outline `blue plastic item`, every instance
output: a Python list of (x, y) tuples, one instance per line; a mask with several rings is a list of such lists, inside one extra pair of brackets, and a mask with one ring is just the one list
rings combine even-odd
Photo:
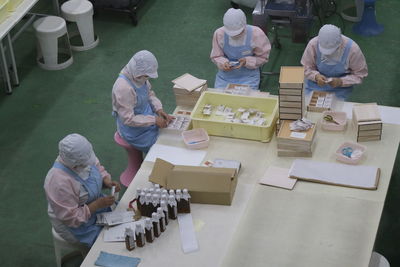
[(353, 28), (353, 32), (360, 35), (365, 36), (372, 36), (377, 35), (383, 32), (384, 30), (384, 26), (376, 22), (376, 17), (375, 4), (376, 0), (364, 0), (364, 9), (361, 21), (354, 25)]

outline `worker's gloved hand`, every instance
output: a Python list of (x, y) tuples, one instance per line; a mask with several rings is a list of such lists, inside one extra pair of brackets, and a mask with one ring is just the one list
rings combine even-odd
[(223, 70), (226, 71), (231, 71), (232, 69), (232, 67), (229, 62), (225, 62), (223, 66)]
[(330, 82), (329, 83), (330, 86), (334, 88), (339, 87), (341, 87), (343, 83), (341, 79), (339, 78), (332, 78), (332, 81)]
[(239, 65), (238, 65), (235, 67), (233, 68), (238, 69), (246, 65), (246, 58), (240, 58), (239, 61)]
[(324, 75), (318, 74), (316, 76), (315, 74), (315, 79), (317, 84), (322, 87), (323, 86), (326, 84), (326, 79), (327, 79)]
[(164, 111), (162, 110), (164, 109), (161, 109), (156, 112), (156, 113), (165, 120), (166, 120), (167, 125), (171, 122), (174, 118), (175, 117), (171, 116)]
[(166, 128), (167, 126), (168, 125), (166, 120), (159, 116), (157, 116), (155, 117), (156, 121), (156, 125), (160, 128)]

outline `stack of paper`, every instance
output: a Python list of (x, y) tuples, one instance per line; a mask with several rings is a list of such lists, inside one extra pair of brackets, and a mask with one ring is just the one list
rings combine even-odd
[(202, 92), (207, 89), (207, 80), (199, 79), (187, 73), (177, 78), (172, 81), (174, 83), (173, 90), (175, 95), (176, 101), (176, 105), (181, 106), (194, 106), (199, 98)]
[(353, 104), (353, 122), (356, 127), (357, 131), (357, 142), (368, 141), (381, 140), (382, 128), (382, 122), (377, 103), (370, 103), (368, 104)]
[(282, 66), (281, 68), (279, 81), (280, 85), (279, 92), (279, 120), (292, 120), (301, 119), (304, 115), (305, 110), (304, 95), (303, 85), (304, 81), (304, 67), (300, 66)]
[(337, 185), (365, 189), (376, 190), (377, 188), (380, 175), (380, 169), (373, 166), (355, 166), (344, 164), (331, 163), (308, 160), (297, 159), (293, 163), (289, 172), (289, 176), (293, 178), (315, 182)]
[(315, 123), (309, 130), (301, 132), (290, 131), (290, 124), (294, 121), (283, 120), (281, 124), (280, 129), (277, 136), (278, 150), (278, 156), (285, 157), (283, 156), (294, 157), (311, 157), (313, 148), (315, 143), (315, 136), (316, 130)]
[(97, 217), (96, 224), (110, 226), (125, 223), (134, 221), (134, 217), (135, 213), (132, 211), (114, 211), (112, 212), (106, 212), (97, 214)]

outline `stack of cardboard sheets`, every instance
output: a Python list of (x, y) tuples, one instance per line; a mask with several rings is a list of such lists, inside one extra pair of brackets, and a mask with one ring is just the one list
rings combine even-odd
[(175, 95), (176, 101), (176, 106), (181, 106), (194, 107), (202, 92), (207, 89), (207, 80), (199, 79), (187, 73), (171, 81), (174, 83), (173, 90)]
[(283, 157), (312, 157), (312, 153), (315, 142), (315, 138), (316, 128), (314, 123), (311, 128), (303, 132), (299, 132), (291, 131), (290, 125), (293, 121), (285, 120), (281, 122), (281, 126), (277, 136), (278, 152), (278, 156)]

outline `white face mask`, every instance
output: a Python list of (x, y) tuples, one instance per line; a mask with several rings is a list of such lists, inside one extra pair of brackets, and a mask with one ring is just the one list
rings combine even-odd
[(88, 165), (80, 165), (73, 168), (73, 169), (75, 173), (83, 179), (86, 180), (89, 176), (91, 167)]
[(144, 75), (142, 76), (136, 77), (134, 78), (137, 83), (143, 85), (149, 78), (149, 77)]
[(329, 65), (333, 65), (340, 61), (344, 51), (344, 47), (340, 46), (336, 50), (336, 51), (330, 55), (327, 55), (321, 54), (321, 61)]

